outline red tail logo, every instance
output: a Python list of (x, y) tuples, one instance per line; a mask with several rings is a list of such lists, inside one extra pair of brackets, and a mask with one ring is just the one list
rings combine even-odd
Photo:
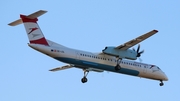
[(39, 28), (34, 27), (36, 28), (29, 28), (30, 32), (27, 34), (29, 34), (38, 29)]

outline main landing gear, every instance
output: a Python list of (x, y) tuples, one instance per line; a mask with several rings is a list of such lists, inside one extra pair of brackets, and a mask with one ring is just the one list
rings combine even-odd
[(121, 69), (121, 68), (120, 64), (122, 60), (123, 59), (119, 58), (118, 57), (117, 64), (115, 67), (116, 72), (117, 71)]
[(161, 80), (160, 79), (160, 84), (158, 85), (163, 86), (164, 84), (162, 80)]
[(89, 72), (88, 70), (83, 70), (84, 72), (84, 76), (81, 80), (82, 83), (85, 83), (89, 80), (86, 78)]

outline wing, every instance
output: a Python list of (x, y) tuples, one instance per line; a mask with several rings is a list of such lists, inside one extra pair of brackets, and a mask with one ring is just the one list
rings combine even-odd
[(158, 32), (157, 30), (153, 30), (149, 32), (136, 38), (125, 43), (116, 47), (117, 48), (115, 49), (126, 50), (135, 45), (146, 39), (155, 34)]
[[(75, 67), (75, 65), (67, 65), (65, 66), (54, 68), (48, 71), (56, 72), (57, 71), (68, 69)], [(88, 71), (101, 72), (105, 71), (104, 70), (92, 68), (88, 67), (89, 68), (85, 67), (83, 68), (87, 68)]]
[(48, 71), (53, 71), (53, 72), (61, 70), (68, 69), (74, 67), (73, 65), (67, 65), (65, 66), (54, 68)]

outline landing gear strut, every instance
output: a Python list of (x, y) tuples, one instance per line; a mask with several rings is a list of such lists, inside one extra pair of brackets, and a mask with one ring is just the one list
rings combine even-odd
[(81, 80), (82, 83), (85, 83), (89, 80), (86, 78), (89, 72), (88, 70), (83, 70), (84, 72), (84, 76)]
[(163, 86), (164, 84), (162, 80), (161, 80), (160, 79), (160, 84), (158, 85)]
[(117, 71), (121, 69), (121, 68), (120, 64), (122, 60), (123, 59), (119, 58), (118, 57), (117, 64), (115, 67), (116, 72)]

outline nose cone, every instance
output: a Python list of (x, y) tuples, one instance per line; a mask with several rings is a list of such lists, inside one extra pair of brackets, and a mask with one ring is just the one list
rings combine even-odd
[(168, 78), (164, 72), (164, 81), (168, 81)]
[(161, 77), (163, 81), (168, 81), (168, 77), (166, 75), (162, 70), (161, 73)]

